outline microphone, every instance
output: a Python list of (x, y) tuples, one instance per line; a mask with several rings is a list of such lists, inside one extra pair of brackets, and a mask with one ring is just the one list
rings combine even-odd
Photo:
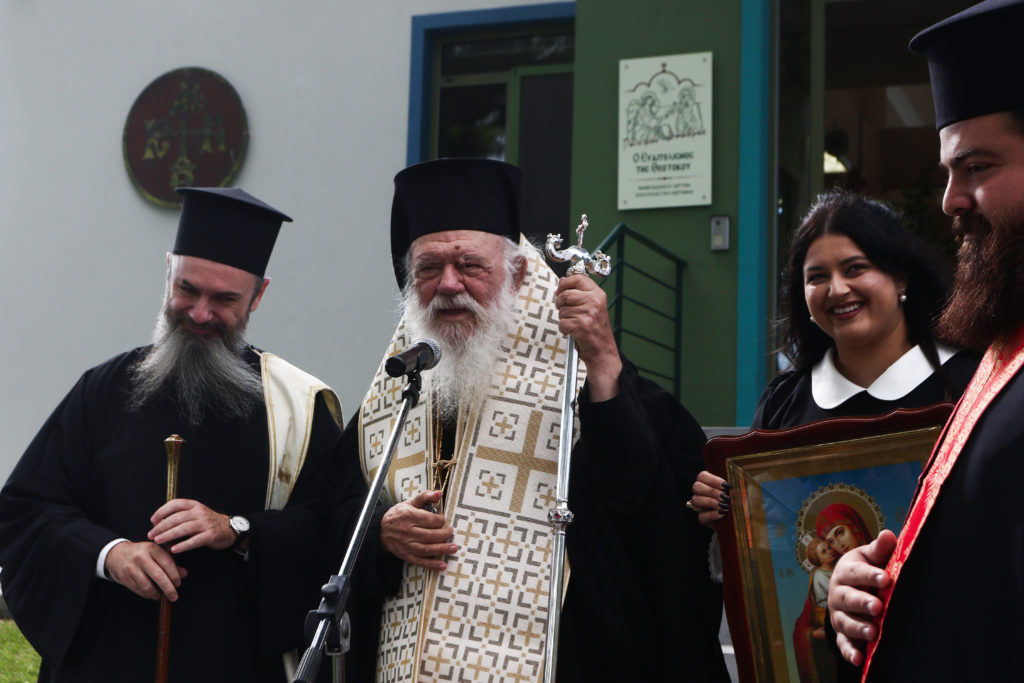
[(399, 377), (418, 370), (427, 370), (434, 367), (441, 358), (441, 349), (435, 340), (427, 338), (422, 338), (414, 341), (409, 348), (388, 358), (385, 362), (385, 372), (392, 377)]

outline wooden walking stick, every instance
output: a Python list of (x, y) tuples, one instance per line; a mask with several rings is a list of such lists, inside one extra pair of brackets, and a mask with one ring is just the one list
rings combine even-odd
[[(172, 604), (163, 593), (160, 600), (160, 609), (158, 629), (158, 645), (157, 649), (155, 683), (167, 683), (168, 678), (171, 613)], [(167, 455), (167, 468), (166, 503), (177, 497), (178, 467), (181, 449), (186, 440), (175, 434), (171, 434), (164, 442)]]

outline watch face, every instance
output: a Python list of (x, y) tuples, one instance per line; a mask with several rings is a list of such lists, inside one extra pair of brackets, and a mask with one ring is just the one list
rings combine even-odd
[(245, 518), (240, 516), (230, 517), (229, 523), (233, 530), (238, 534), (243, 534), (249, 531), (249, 521)]

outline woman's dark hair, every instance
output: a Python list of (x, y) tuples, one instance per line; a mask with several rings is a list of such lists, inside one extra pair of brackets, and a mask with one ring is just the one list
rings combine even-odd
[(930, 249), (903, 226), (897, 213), (883, 203), (839, 188), (825, 192), (817, 197), (792, 239), (783, 288), (783, 314), (779, 321), (780, 349), (797, 370), (813, 367), (835, 342), (810, 320), (804, 294), (804, 261), (811, 244), (821, 236), (831, 234), (844, 235), (854, 242), (875, 266), (892, 276), (906, 280), (906, 302), (902, 304), (910, 343), (919, 345), (934, 368), (941, 368), (931, 327), (947, 301), (947, 272), (941, 261)]

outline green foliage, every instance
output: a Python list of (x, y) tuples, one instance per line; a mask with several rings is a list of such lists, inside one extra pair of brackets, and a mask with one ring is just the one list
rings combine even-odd
[(29, 683), (37, 680), (40, 661), (40, 657), (28, 643), (12, 620), (6, 619), (0, 619), (0, 683)]

